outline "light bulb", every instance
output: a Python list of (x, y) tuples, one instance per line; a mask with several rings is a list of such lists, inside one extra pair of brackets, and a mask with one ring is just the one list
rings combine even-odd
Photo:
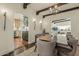
[(41, 24), (42, 22), (43, 21), (38, 22)]
[(52, 8), (48, 8), (51, 10), (52, 10)]
[(37, 19), (33, 19), (33, 22), (37, 21), (35, 20)]
[(52, 12), (52, 8), (49, 8), (50, 12), (51, 14)]
[(58, 5), (55, 5), (54, 8), (57, 9), (58, 7)]

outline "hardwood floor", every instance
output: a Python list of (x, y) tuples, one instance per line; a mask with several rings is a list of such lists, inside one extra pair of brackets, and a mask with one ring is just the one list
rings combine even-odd
[(19, 37), (15, 38), (14, 37), (15, 49), (14, 54), (18, 54), (24, 51), (24, 49), (25, 51), (28, 45), (28, 43), (29, 42), (25, 41)]
[(14, 38), (15, 47), (17, 48), (22, 47), (26, 45), (27, 47), (28, 43), (29, 42), (22, 40), (24, 39), (18, 38)]

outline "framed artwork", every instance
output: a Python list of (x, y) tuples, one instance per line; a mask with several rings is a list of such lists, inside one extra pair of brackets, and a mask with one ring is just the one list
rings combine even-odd
[(18, 29), (20, 28), (21, 23), (20, 19), (15, 19), (15, 28)]
[(28, 25), (28, 17), (24, 16), (23, 24), (27, 27)]

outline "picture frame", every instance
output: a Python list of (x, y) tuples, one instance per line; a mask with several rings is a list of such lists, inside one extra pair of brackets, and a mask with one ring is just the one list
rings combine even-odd
[(28, 17), (24, 16), (23, 23), (27, 28), (28, 26)]

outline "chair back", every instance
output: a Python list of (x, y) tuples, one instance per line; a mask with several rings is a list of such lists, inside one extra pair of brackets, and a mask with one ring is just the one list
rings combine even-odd
[(72, 38), (69, 38), (69, 44), (70, 44), (72, 48), (72, 52), (71, 50), (70, 55), (75, 55), (77, 48), (78, 42), (79, 41), (74, 38), (74, 37), (70, 37)]
[(53, 53), (55, 48), (56, 43), (55, 42), (51, 42), (43, 41), (39, 39), (37, 41), (37, 50), (39, 55), (42, 56), (51, 56), (55, 53)]

